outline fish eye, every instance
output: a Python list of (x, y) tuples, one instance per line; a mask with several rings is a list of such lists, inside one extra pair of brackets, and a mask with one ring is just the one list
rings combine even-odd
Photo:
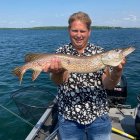
[(121, 52), (121, 50), (119, 49), (115, 49), (116, 52)]
[(119, 49), (114, 50), (117, 52), (119, 52)]

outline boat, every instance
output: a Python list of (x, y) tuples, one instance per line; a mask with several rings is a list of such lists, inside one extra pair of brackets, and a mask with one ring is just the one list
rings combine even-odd
[[(111, 119), (112, 123), (112, 129), (111, 140), (129, 140), (131, 139), (138, 140), (140, 136), (140, 94), (138, 97), (138, 106), (137, 106), (133, 108), (129, 105), (125, 104), (126, 103), (127, 93), (127, 82), (125, 76), (122, 76), (120, 81), (114, 89), (112, 90), (107, 91), (110, 103), (110, 108), (109, 115)], [(57, 96), (56, 96), (44, 113), (33, 128), (26, 138), (26, 140), (60, 140), (58, 129), (58, 122), (57, 118), (58, 114), (57, 107)], [(85, 135), (85, 140), (86, 140), (86, 136)]]
[[(138, 133), (136, 132), (135, 125), (136, 108), (131, 109), (129, 105), (125, 106), (121, 105), (116, 108), (111, 108), (109, 114), (112, 120), (112, 125), (114, 129), (112, 131), (111, 140), (126, 140), (135, 139), (136, 136), (138, 136)], [(60, 140), (58, 131), (57, 116), (57, 107), (56, 102), (55, 100), (51, 107), (47, 109), (35, 126), (26, 138), (26, 140)], [(130, 135), (131, 134), (133, 135)]]

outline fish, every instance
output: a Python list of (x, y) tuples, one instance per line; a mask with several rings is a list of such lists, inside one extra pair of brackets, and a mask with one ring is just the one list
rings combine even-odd
[[(43, 70), (45, 67), (50, 65), (52, 59), (57, 58), (61, 61), (62, 67), (65, 70), (69, 72), (67, 73), (88, 73), (95, 72), (99, 70), (103, 69), (107, 66), (111, 66), (114, 67), (119, 65), (124, 58), (135, 50), (135, 48), (131, 46), (130, 47), (124, 48), (120, 48), (111, 50), (93, 55), (89, 56), (75, 56), (67, 54), (56, 54), (38, 53), (30, 53), (25, 56), (25, 64), (17, 67), (12, 71), (14, 75), (16, 75), (19, 79), (21, 84), (21, 82), (23, 78), (23, 76), (26, 71), (30, 69), (33, 70), (32, 78), (33, 82), (39, 75)], [(49, 72), (49, 69), (48, 70)]]

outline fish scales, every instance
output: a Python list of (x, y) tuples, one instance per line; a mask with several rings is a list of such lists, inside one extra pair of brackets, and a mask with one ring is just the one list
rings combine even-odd
[[(84, 73), (92, 72), (96, 71), (102, 67), (104, 66), (104, 65), (101, 60), (100, 55), (92, 56), (82, 56), (78, 57), (70, 55), (58, 54), (41, 54), (43, 55), (38, 55), (38, 56), (31, 60), (31, 57), (30, 59), (31, 63), (37, 62), (36, 61), (37, 60), (38, 64), (40, 61), (40, 65), (44, 66), (43, 65), (43, 64), (46, 65), (51, 61), (51, 59), (55, 58), (59, 58), (61, 62), (63, 68), (69, 71), (69, 72)], [(28, 60), (29, 62), (29, 57)], [(32, 61), (33, 59), (34, 61)]]
[(104, 68), (107, 66), (114, 66), (112, 67), (119, 65), (123, 59), (125, 57), (129, 54), (133, 52), (136, 49), (133, 47), (126, 47), (128, 48), (116, 49), (112, 50), (98, 54), (97, 54), (90, 56), (77, 56), (62, 54), (40, 54), (42, 53), (34, 54), (27, 54), (25, 58), (25, 62), (26, 62), (23, 66), (17, 67), (13, 70), (13, 73), (17, 76), (18, 76), (21, 83), (23, 76), (23, 75), (28, 69), (32, 69), (33, 71), (32, 80), (35, 80), (41, 72), (47, 66), (49, 67), (50, 64), (52, 59), (57, 58), (61, 61), (62, 67), (70, 73), (86, 73), (95, 72)]
[[(74, 57), (66, 56), (60, 55), (62, 56), (58, 56), (58, 57), (60, 60), (62, 64), (62, 67), (70, 72), (81, 73), (87, 73), (96, 71), (96, 70), (99, 65), (99, 60), (98, 62), (98, 66), (96, 63), (98, 59), (98, 57), (101, 57), (99, 56), (91, 56), (85, 57), (87, 56), (78, 57)], [(100, 64), (104, 65), (103, 62), (102, 64), (100, 60)]]

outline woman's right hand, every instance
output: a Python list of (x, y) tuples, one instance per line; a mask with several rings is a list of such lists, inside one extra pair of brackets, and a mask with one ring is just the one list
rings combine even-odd
[(66, 70), (62, 67), (60, 59), (56, 58), (53, 58), (49, 63), (48, 65), (47, 63), (43, 70), (45, 72), (50, 72), (51, 74), (51, 79), (57, 84), (61, 84), (66, 81), (67, 81), (68, 77), (68, 75), (69, 75), (67, 70)]
[(45, 72), (50, 72), (55, 74), (63, 72), (64, 70), (62, 67), (60, 59), (56, 57), (57, 58), (53, 58), (49, 64), (45, 66), (46, 67), (42, 70)]

